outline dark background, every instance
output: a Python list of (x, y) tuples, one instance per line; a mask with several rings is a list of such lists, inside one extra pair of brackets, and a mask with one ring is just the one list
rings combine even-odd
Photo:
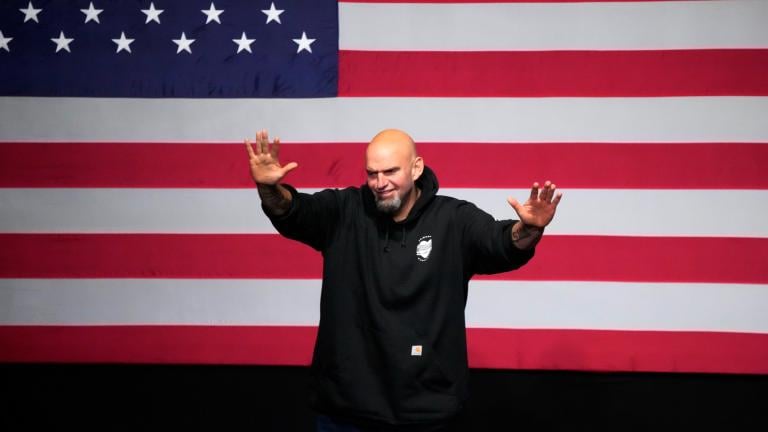
[[(4, 431), (29, 430), (39, 427), (49, 430), (96, 428), (103, 430), (156, 430), (312, 431), (314, 415), (307, 403), (308, 368), (302, 367), (171, 365), (0, 364), (0, 429)], [(554, 371), (521, 371), (473, 369), (471, 373), (471, 397), (464, 420), (467, 431), (502, 430), (615, 431), (632, 430), (694, 430), (698, 429), (768, 431), (768, 376), (696, 374), (600, 373)]]

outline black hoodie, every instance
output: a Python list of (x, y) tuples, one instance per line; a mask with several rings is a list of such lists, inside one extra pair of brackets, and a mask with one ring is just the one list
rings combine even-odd
[(312, 403), (317, 410), (327, 414), (394, 424), (427, 423), (445, 420), (458, 412), (467, 396), (468, 367), (464, 311), (467, 297), (468, 282), (473, 275), (503, 272), (519, 268), (533, 256), (533, 250), (520, 251), (512, 243), (510, 230), (514, 220), (498, 221), (469, 202), (437, 195), (438, 183), (433, 171), (426, 167), (416, 183), (422, 193), (404, 222), (396, 222), (376, 209), (373, 194), (368, 187), (326, 190), (313, 194), (299, 193), (287, 184), (293, 198), (290, 210), (280, 217), (269, 216), (277, 230), (284, 236), (306, 243), (322, 253), (324, 258), (320, 322), (312, 363)]

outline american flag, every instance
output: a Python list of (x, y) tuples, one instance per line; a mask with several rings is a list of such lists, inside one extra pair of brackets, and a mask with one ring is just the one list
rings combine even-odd
[(393, 126), (412, 133), (425, 160), (440, 179), (442, 194), (468, 199), (500, 219), (515, 217), (505, 197), (524, 199), (532, 181), (554, 180), (566, 194), (531, 263), (517, 271), (472, 280), (466, 309), (470, 366), (479, 368), (742, 373), (768, 373), (768, 29), (768, 1), (481, 1), (177, 0), (5, 0), (0, 9), (0, 361), (254, 364), (305, 365), (310, 361), (318, 319), (322, 257), (307, 247), (279, 236), (265, 217), (249, 175), (243, 139), (266, 127), (284, 142), (282, 160), (300, 163), (286, 181), (306, 191), (364, 183), (364, 145), (379, 130)]

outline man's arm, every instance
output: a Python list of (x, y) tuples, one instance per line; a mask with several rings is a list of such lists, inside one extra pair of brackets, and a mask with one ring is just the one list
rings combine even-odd
[(520, 219), (511, 229), (512, 242), (518, 249), (525, 250), (533, 248), (538, 243), (542, 236), (545, 227), (550, 223), (554, 216), (556, 208), (562, 197), (562, 193), (555, 193), (557, 187), (548, 180), (543, 188), (539, 188), (539, 183), (534, 183), (531, 192), (529, 199), (522, 205), (516, 200), (510, 197), (508, 201), (518, 215)]
[(538, 227), (527, 225), (520, 221), (519, 221), (512, 227), (511, 232), (512, 242), (518, 249), (525, 250), (533, 248), (538, 243), (542, 236), (544, 229)]
[(260, 197), (263, 211), (281, 235), (307, 244), (319, 251), (325, 248), (339, 220), (339, 195), (336, 191), (328, 189), (312, 194), (300, 193), (290, 185), (282, 182), (286, 174), (298, 166), (294, 161), (283, 166), (279, 162), (280, 141), (276, 137), (270, 146), (266, 130), (257, 133), (255, 141), (252, 146), (250, 140), (245, 142), (249, 157), (250, 171)]
[(286, 188), (279, 184), (274, 185), (260, 184), (257, 183), (258, 192), (265, 209), (273, 216), (281, 216), (288, 212), (291, 205), (292, 195)]

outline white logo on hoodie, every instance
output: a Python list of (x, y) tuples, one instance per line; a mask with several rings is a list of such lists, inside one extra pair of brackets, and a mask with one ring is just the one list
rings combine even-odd
[(432, 241), (431, 236), (424, 236), (419, 239), (416, 249), (416, 253), (418, 261), (426, 261), (429, 257), (432, 250)]

